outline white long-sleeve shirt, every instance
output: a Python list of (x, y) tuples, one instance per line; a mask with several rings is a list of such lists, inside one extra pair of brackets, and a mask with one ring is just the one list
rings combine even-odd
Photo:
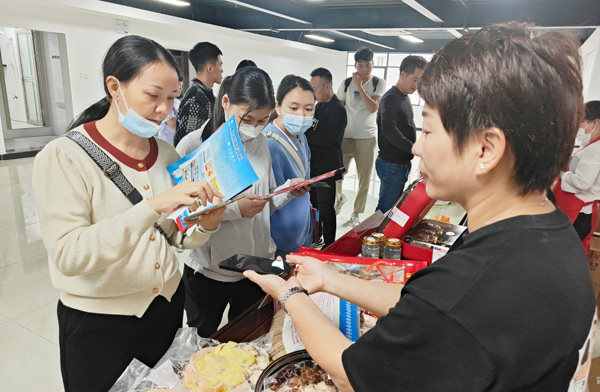
[[(242, 273), (220, 269), (218, 263), (238, 253), (270, 258), (274, 256), (276, 246), (270, 235), (270, 219), (271, 211), (281, 208), (294, 197), (288, 191), (287, 193), (273, 197), (260, 213), (251, 218), (243, 218), (237, 202), (228, 205), (219, 230), (211, 235), (210, 239), (202, 246), (191, 251), (185, 260), (185, 264), (209, 278), (224, 282), (235, 282), (244, 278)], [(262, 134), (255, 138), (243, 141), (245, 152), (259, 178), (244, 194), (250, 194), (267, 195), (277, 187), (272, 168), (271, 156), (266, 138)], [(177, 150), (180, 155), (184, 156), (192, 152), (201, 144), (199, 142), (203, 127), (185, 136), (178, 145)], [(279, 188), (290, 186), (289, 180)]]
[[(596, 142), (575, 152), (569, 164), (569, 170), (561, 175), (561, 187), (563, 191), (573, 193), (580, 199), (586, 203), (600, 200), (600, 142)], [(593, 206), (589, 205), (582, 208), (581, 212), (587, 214), (591, 214)]]

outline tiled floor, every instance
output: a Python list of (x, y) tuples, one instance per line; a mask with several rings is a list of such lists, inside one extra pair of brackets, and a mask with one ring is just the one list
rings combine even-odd
[(58, 326), (56, 319), (56, 307), (58, 292), (52, 285), (49, 278), (46, 254), (41, 238), (37, 216), (33, 202), (31, 186), (31, 174), (33, 158), (0, 162), (0, 390), (5, 391), (21, 391), (52, 392), (63, 391), (59, 365)]
[[(59, 292), (52, 286), (49, 277), (46, 252), (42, 243), (38, 220), (33, 201), (31, 178), (33, 157), (14, 160), (0, 161), (0, 392), (63, 392), (60, 372), (56, 307)], [(351, 229), (349, 220), (356, 192), (356, 176), (352, 166), (344, 182), (344, 192), (349, 199), (338, 217), (338, 237)], [(369, 192), (365, 214), (360, 215), (363, 220), (375, 210), (379, 184), (374, 174)], [(451, 206), (449, 216), (460, 216), (460, 206)], [(596, 340), (594, 356), (600, 355), (600, 339)], [(414, 179), (417, 173), (413, 172), (410, 178)]]

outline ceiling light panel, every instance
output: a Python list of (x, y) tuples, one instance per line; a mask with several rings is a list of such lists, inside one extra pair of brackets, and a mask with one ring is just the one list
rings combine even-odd
[(236, 0), (224, 0), (230, 3), (265, 13), (282, 18), (293, 21), (298, 23), (307, 24), (311, 25), (313, 23), (303, 20), (299, 19), (283, 14), (249, 4)]
[(403, 35), (398, 37), (406, 41), (414, 43), (421, 43), (425, 42), (423, 40), (418, 38), (411, 35)]
[(181, 7), (186, 6), (190, 6), (190, 3), (185, 1), (179, 0), (155, 0), (159, 2), (168, 4)]
[(305, 37), (314, 40), (326, 43), (333, 43), (334, 41), (334, 40), (329, 38), (313, 34), (307, 34), (303, 36)]
[(423, 6), (415, 0), (402, 0), (403, 2), (429, 19), (433, 21), (438, 23), (442, 23), (444, 21), (432, 12)]

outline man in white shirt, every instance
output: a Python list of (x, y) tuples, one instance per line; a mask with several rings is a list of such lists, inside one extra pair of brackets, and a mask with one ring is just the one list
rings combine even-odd
[[(376, 121), (376, 115), (381, 97), (386, 91), (386, 81), (371, 74), (373, 67), (373, 52), (368, 48), (362, 47), (355, 54), (355, 67), (357, 71), (353, 73), (352, 77), (345, 80), (340, 86), (337, 93), (338, 97), (346, 107), (347, 119), (342, 148), (344, 166), (347, 170), (350, 163), (354, 158), (357, 168), (359, 184), (352, 214), (350, 220), (353, 225), (360, 223), (359, 214), (364, 212), (370, 179), (372, 172), (375, 154), (377, 126)], [(342, 192), (342, 179), (336, 183), (336, 214), (339, 212), (346, 199)]]

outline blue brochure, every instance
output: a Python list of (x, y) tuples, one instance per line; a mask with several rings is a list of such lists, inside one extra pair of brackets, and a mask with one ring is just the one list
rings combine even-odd
[[(227, 204), (236, 198), (241, 193), (250, 187), (258, 178), (244, 150), (238, 131), (235, 116), (232, 116), (193, 152), (166, 167), (167, 170), (177, 185), (185, 180), (194, 181), (205, 181), (214, 185), (218, 191), (224, 194), (223, 205)], [(188, 221), (194, 217), (212, 210), (216, 207), (213, 203), (192, 212), (188, 207), (187, 212)], [(184, 212), (178, 210), (180, 219), (176, 219), (181, 231), (187, 227), (182, 221), (184, 217)]]

